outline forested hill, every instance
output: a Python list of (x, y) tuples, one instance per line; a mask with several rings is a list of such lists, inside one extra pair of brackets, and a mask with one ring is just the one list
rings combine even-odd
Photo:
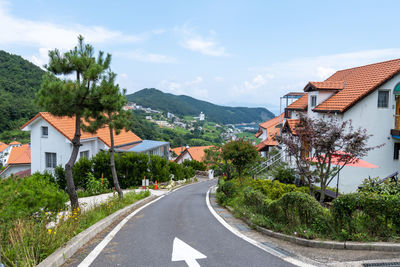
[(44, 71), (37, 66), (19, 56), (10, 54), (4, 51), (0, 50), (0, 109), (1, 113), (0, 120), (0, 133), (12, 130), (17, 129), (24, 123), (34, 116), (38, 111), (38, 109), (34, 102), (35, 94), (39, 89)]
[(150, 107), (150, 108), (173, 113), (176, 115), (184, 116), (188, 115), (193, 116), (198, 116), (201, 111), (205, 114), (207, 120), (226, 124), (230, 124), (254, 122), (261, 122), (274, 117), (274, 114), (265, 108), (230, 107), (217, 105), (204, 101), (199, 100), (185, 95), (175, 95), (168, 93), (164, 93), (161, 91), (153, 88), (148, 90), (147, 88), (126, 96), (129, 102), (134, 102), (145, 107)]

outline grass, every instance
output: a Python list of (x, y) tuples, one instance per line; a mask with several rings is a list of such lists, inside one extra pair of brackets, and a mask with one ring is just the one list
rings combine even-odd
[(50, 222), (55, 221), (57, 212), (50, 213), (48, 212), (43, 212), (27, 218), (17, 220), (12, 223), (12, 227), (6, 229), (2, 229), (1, 250), (2, 261), (8, 266), (35, 266), (73, 237), (116, 211), (150, 195), (148, 191), (137, 193), (130, 192), (125, 194), (122, 200), (119, 200), (117, 196), (110, 198), (110, 200), (84, 213), (79, 210), (75, 210), (69, 215), (59, 220), (58, 224), (51, 228), (46, 227)]

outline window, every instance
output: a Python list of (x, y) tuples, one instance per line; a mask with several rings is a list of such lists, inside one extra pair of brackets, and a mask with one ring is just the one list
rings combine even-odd
[(80, 158), (87, 157), (85, 158), (89, 158), (89, 150), (84, 151), (80, 152)]
[(389, 91), (385, 91), (381, 90), (383, 91), (378, 91), (378, 108), (388, 108), (389, 104)]
[(291, 116), (291, 110), (288, 110), (286, 107), (285, 110), (284, 118), (289, 118), (290, 120)]
[(46, 168), (55, 168), (57, 165), (56, 153), (53, 153), (45, 152)]
[(317, 96), (311, 96), (311, 107), (315, 107), (317, 104)]
[(48, 137), (48, 127), (44, 126), (41, 127), (42, 133), (42, 137)]
[(395, 143), (394, 146), (394, 157), (392, 158), (396, 159), (399, 159), (400, 143)]

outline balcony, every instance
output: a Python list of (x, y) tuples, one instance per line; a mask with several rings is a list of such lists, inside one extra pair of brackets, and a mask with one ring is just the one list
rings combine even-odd
[(395, 128), (390, 130), (392, 131), (391, 132), (392, 138), (399, 139), (400, 139), (400, 115), (394, 115), (395, 121)]

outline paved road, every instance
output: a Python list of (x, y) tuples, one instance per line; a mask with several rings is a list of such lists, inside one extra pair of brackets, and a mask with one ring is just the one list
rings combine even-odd
[(101, 252), (90, 266), (189, 266), (183, 261), (171, 261), (173, 242), (176, 237), (208, 257), (196, 260), (200, 266), (291, 266), (290, 264), (256, 247), (233, 234), (218, 222), (208, 209), (205, 199), (207, 190), (217, 181), (208, 181), (188, 186), (163, 197), (163, 198), (147, 207), (130, 219)]

